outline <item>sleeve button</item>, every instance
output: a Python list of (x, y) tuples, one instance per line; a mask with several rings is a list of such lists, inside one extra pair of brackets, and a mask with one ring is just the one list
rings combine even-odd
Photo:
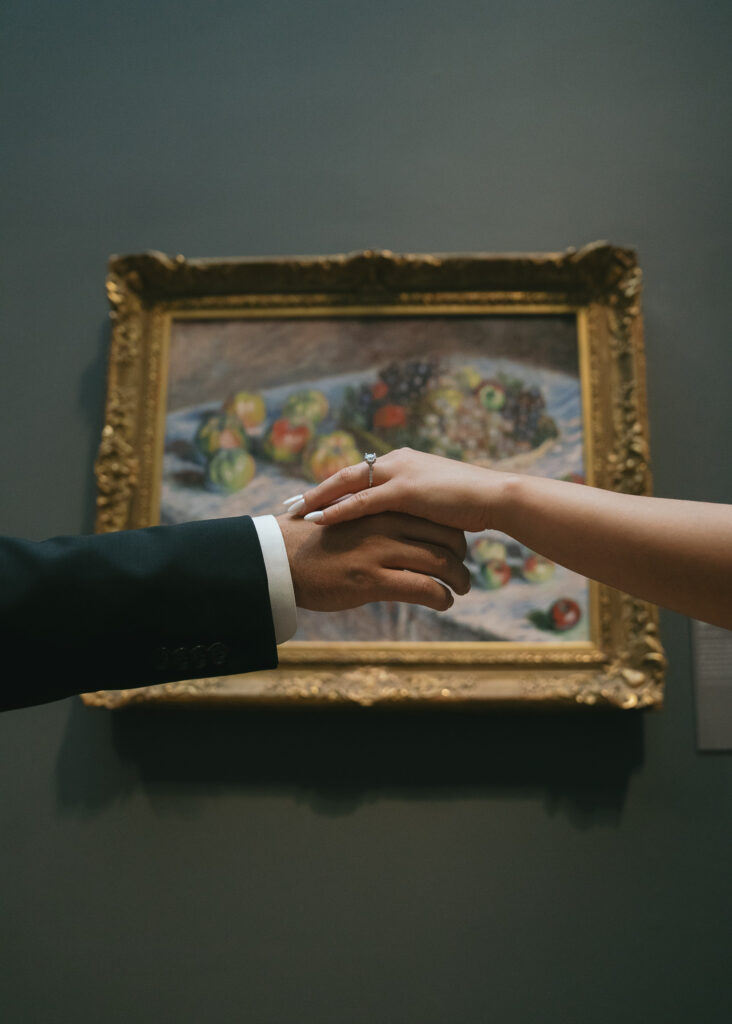
[(209, 645), (208, 653), (212, 664), (218, 668), (222, 667), (226, 662), (228, 658), (229, 650), (227, 646), (221, 642), (217, 642)]
[(158, 671), (165, 671), (169, 665), (169, 651), (165, 646), (159, 648), (154, 652), (153, 659), (153, 667)]
[(192, 669), (201, 670), (207, 666), (208, 662), (208, 653), (203, 645), (198, 644), (193, 647), (190, 652), (190, 664)]
[(173, 651), (171, 657), (174, 668), (178, 671), (185, 672), (189, 667), (189, 658), (188, 651), (183, 647), (179, 647)]

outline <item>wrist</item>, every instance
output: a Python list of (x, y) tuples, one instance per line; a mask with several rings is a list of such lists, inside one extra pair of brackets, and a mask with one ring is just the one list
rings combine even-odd
[(516, 520), (522, 503), (525, 486), (525, 477), (518, 474), (498, 472), (496, 486), (489, 495), (488, 510), (488, 528), (512, 535), (511, 529)]
[(296, 607), (304, 607), (303, 598), (304, 600), (301, 561), (299, 557), (301, 547), (309, 531), (309, 525), (303, 520), (289, 515), (285, 513), (277, 517), (277, 522), (281, 530), (282, 536), (289, 565)]

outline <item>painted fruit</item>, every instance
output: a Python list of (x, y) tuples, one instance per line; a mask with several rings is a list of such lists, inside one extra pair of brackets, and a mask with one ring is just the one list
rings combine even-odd
[(314, 389), (309, 389), (293, 393), (288, 398), (283, 408), (283, 416), (294, 422), (307, 422), (314, 426), (320, 422), (327, 416), (329, 409), (328, 399), (322, 392)]
[(478, 397), (480, 402), (484, 408), (490, 411), (496, 411), (501, 409), (505, 402), (505, 391), (497, 381), (487, 381), (478, 389)]
[(202, 423), (197, 432), (194, 443), (197, 450), (206, 460), (221, 450), (246, 449), (246, 436), (238, 419), (232, 415), (224, 414), (212, 415)]
[(386, 404), (377, 409), (373, 417), (373, 424), (376, 429), (385, 429), (405, 426), (407, 417), (406, 410), (403, 406), (394, 404)]
[(444, 415), (450, 415), (460, 408), (463, 402), (463, 393), (456, 388), (446, 387), (434, 390), (430, 395), (431, 404), (436, 411)]
[(476, 541), (471, 548), (471, 553), (475, 561), (484, 564), (494, 560), (505, 562), (507, 552), (506, 545), (499, 541), (487, 538), (483, 538)]
[(578, 604), (574, 600), (565, 597), (559, 599), (553, 603), (549, 610), (549, 615), (554, 629), (560, 631), (565, 631), (575, 626), (579, 621), (581, 617), (581, 610)]
[(460, 387), (467, 392), (472, 392), (481, 385), (482, 378), (479, 372), (473, 366), (468, 365), (458, 368), (455, 374), (455, 378)]
[(307, 460), (307, 470), (311, 478), (317, 482), (321, 482), (329, 477), (334, 473), (347, 466), (355, 464), (362, 460), (362, 455), (356, 445), (356, 441), (351, 434), (345, 431), (337, 431), (319, 438)]
[(262, 424), (266, 417), (266, 406), (263, 397), (257, 393), (241, 391), (229, 397), (224, 405), (224, 411), (237, 418), (246, 431), (254, 430)]
[(295, 462), (313, 436), (313, 428), (311, 424), (302, 421), (295, 422), (283, 416), (274, 422), (267, 438), (265, 449), (275, 462), (288, 463)]
[(552, 578), (555, 572), (555, 563), (540, 555), (532, 553), (524, 561), (522, 567), (522, 575), (528, 582), (535, 583), (539, 583), (544, 582)]
[(506, 562), (498, 559), (492, 559), (480, 567), (480, 577), (485, 587), (491, 590), (498, 589), (504, 586), (509, 582), (511, 575), (511, 571)]
[(205, 486), (209, 490), (222, 494), (232, 494), (244, 488), (253, 478), (256, 470), (255, 461), (251, 455), (242, 449), (219, 450), (209, 461), (206, 468)]

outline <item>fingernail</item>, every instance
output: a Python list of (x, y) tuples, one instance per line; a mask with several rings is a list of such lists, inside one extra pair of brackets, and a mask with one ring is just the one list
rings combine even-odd
[(285, 500), (281, 503), (284, 505), (289, 505), (302, 499), (304, 495), (298, 494)]
[(324, 512), (319, 510), (309, 513), (303, 518), (308, 521), (314, 522), (318, 522), (322, 520), (324, 516)]
[(289, 513), (293, 514), (299, 511), (305, 504), (304, 499), (299, 499), (294, 502), (287, 510)]

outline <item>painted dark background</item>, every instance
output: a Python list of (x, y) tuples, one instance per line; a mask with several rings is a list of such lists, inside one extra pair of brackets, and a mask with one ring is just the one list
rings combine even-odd
[(578, 342), (575, 316), (533, 316), (503, 317), (362, 318), (279, 320), (173, 320), (169, 346), (166, 410), (171, 411), (205, 401), (222, 401), (235, 388), (259, 389), (290, 383), (306, 383), (320, 376), (370, 369), (378, 370), (395, 360), (465, 356), (465, 363), (480, 356), (502, 357), (578, 376)]
[[(730, 317), (730, 7), (726, 4), (665, 2), (433, 3), (172, 2), (82, 5), (6, 0), (0, 28), (3, 110), (0, 408), (2, 416), (0, 531), (37, 538), (93, 528), (92, 461), (102, 420), (107, 333), (103, 280), (107, 254), (155, 248), (197, 256), (327, 253), (377, 246), (399, 251), (554, 250), (599, 238), (637, 246), (645, 273), (645, 311), (656, 492), (732, 502), (728, 451), (732, 437)], [(663, 635), (670, 659), (667, 707), (651, 716), (432, 716), (142, 713), (115, 716), (69, 701), (0, 717), (0, 997), (4, 1021), (354, 1022), (727, 1021), (730, 1015), (732, 761), (695, 752), (689, 623), (664, 613)]]

